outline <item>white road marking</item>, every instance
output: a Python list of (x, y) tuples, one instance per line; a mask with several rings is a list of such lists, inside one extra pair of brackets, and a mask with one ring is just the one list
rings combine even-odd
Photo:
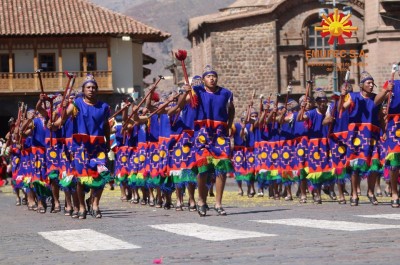
[(346, 231), (362, 231), (366, 230), (387, 229), (399, 229), (400, 225), (371, 224), (342, 221), (336, 221), (322, 220), (310, 219), (295, 218), (291, 219), (287, 219), (265, 220), (251, 220), (259, 223), (276, 224), (280, 224), (284, 225), (305, 227), (322, 229), (326, 229)]
[(39, 232), (39, 235), (43, 236), (46, 239), (70, 251), (87, 251), (108, 250), (131, 249), (142, 248), (139, 246), (137, 246), (98, 232), (90, 229), (82, 229), (78, 230), (67, 230), (44, 232)]
[(360, 217), (370, 218), (383, 219), (400, 220), (400, 214), (380, 214), (376, 215), (356, 215)]
[(206, 225), (194, 223), (176, 223), (174, 224), (170, 224), (150, 225), (150, 227), (177, 234), (179, 235), (195, 237), (201, 239), (211, 241), (221, 241), (237, 239), (253, 238), (257, 237), (278, 236), (274, 234), (268, 234), (250, 231), (232, 229)]

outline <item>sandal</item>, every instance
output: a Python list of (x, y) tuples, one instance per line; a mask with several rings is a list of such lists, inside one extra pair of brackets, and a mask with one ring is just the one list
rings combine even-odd
[(332, 200), (337, 200), (337, 197), (335, 192), (334, 191), (330, 191), (329, 196)]
[(14, 205), (18, 206), (21, 206), (21, 199), (16, 199), (16, 204)]
[(42, 214), (46, 213), (46, 208), (42, 206), (40, 207), (38, 207), (37, 212)]
[(226, 216), (227, 214), (225, 210), (221, 207), (214, 207), (215, 210), (218, 214), (218, 216)]
[(27, 199), (25, 198), (24, 197), (21, 201), (22, 206), (23, 205), (27, 205)]
[(183, 211), (183, 206), (181, 205), (176, 205), (175, 207), (175, 211)]
[(299, 203), (305, 204), (306, 202), (307, 204), (307, 199), (305, 198), (301, 198), (299, 201)]
[(292, 196), (288, 195), (290, 196), (287, 196), (283, 199), (286, 201), (293, 201), (293, 200)]
[[(85, 200), (87, 208), (87, 212), (90, 213), (91, 211), (91, 197), (89, 197), (89, 198)], [(86, 214), (85, 217), (86, 219)]]
[(376, 195), (378, 197), (383, 197), (383, 193), (381, 192), (377, 192)]
[(172, 203), (169, 202), (165, 203), (163, 208), (166, 210), (170, 210), (172, 205), (170, 204)]
[(75, 211), (77, 212), (72, 212), (71, 214), (71, 218), (77, 219), (79, 216), (79, 212)]
[(138, 204), (140, 199), (140, 197), (136, 198), (132, 198), (134, 199), (130, 200), (130, 203), (134, 204)]
[(82, 219), (86, 219), (87, 212), (86, 211), (84, 212), (78, 212), (78, 218), (82, 220)]
[(197, 205), (197, 211), (200, 217), (205, 217), (206, 215), (207, 209), (205, 204), (204, 204), (201, 206)]
[(378, 205), (379, 203), (376, 198), (375, 195), (369, 196), (369, 194), (367, 194), (367, 198), (368, 198), (372, 205)]
[(353, 206), (358, 206), (359, 200), (358, 196), (356, 199), (352, 199), (354, 198), (352, 196), (350, 199), (350, 205)]
[(197, 209), (196, 205), (193, 205), (188, 207), (190, 213), (191, 212), (195, 212)]
[(391, 200), (391, 207), (394, 208), (399, 208), (400, 204), (400, 200), (398, 199), (394, 200)]
[(64, 211), (64, 216), (72, 216), (73, 210), (72, 209), (68, 210), (65, 208)]
[(344, 199), (340, 200), (338, 200), (338, 203), (342, 205), (346, 204), (346, 200)]
[(142, 205), (146, 205), (147, 203), (146, 199), (142, 199), (140, 204)]
[(95, 218), (98, 219), (102, 218), (102, 214), (100, 210), (99, 209), (97, 210), (93, 210), (91, 215), (93, 215), (91, 216)]
[(120, 200), (123, 202), (127, 202), (128, 201), (127, 197), (120, 197)]
[(57, 213), (61, 212), (61, 206), (57, 206), (59, 207), (55, 207), (49, 212), (52, 213)]
[(239, 197), (240, 196), (243, 196), (243, 190), (242, 192), (238, 192)]

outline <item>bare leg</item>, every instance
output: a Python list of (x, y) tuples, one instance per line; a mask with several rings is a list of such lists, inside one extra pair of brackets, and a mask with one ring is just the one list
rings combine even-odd
[(78, 181), (76, 189), (77, 196), (79, 203), (79, 211), (80, 215), (86, 214), (85, 196), (84, 186)]
[(225, 185), (226, 181), (226, 175), (221, 175), (216, 177), (216, 202), (215, 207), (217, 208), (222, 207), (222, 199)]
[(240, 180), (236, 181), (236, 182), (239, 189), (238, 191), (238, 195), (243, 196), (243, 195), (242, 180)]
[(394, 201), (399, 199), (398, 194), (398, 170), (390, 170), (390, 182), (392, 193), (392, 201)]

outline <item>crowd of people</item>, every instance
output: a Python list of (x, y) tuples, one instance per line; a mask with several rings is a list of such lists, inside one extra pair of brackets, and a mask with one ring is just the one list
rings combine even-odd
[[(184, 194), (188, 196), (188, 209), (204, 217), (210, 209), (207, 202), (210, 187), (214, 185), (216, 189), (214, 210), (220, 215), (228, 214), (222, 206), (222, 199), (227, 177), (234, 177), (239, 187), (239, 195), (243, 195), (242, 181), (247, 183), (247, 197), (263, 196), (266, 189), (271, 197), (278, 200), (284, 192), (284, 200), (293, 201), (292, 185), (297, 183), (299, 203), (307, 203), (307, 192), (311, 192), (315, 204), (322, 204), (321, 190), (325, 190), (329, 196), (340, 204), (346, 204), (345, 182), (351, 182), (350, 206), (358, 206), (361, 179), (367, 179), (367, 196), (372, 205), (379, 205), (376, 195), (381, 196), (379, 180), (383, 177), (387, 183), (385, 191), (391, 198), (391, 207), (399, 208), (399, 201), (397, 185), (400, 163), (399, 130), (400, 100), (397, 96), (400, 86), (397, 80), (388, 80), (379, 94), (372, 93), (375, 86), (372, 76), (365, 71), (360, 74), (359, 92), (353, 92), (350, 84), (344, 83), (339, 94), (329, 99), (323, 89), (318, 88), (312, 89), (312, 82), (308, 82), (306, 93), (297, 103), (288, 93), (284, 103), (261, 97), (258, 112), (253, 101), (234, 124), (235, 110), (232, 91), (218, 85), (218, 73), (207, 64), (202, 75), (193, 77), (191, 84), (184, 85), (180, 90), (160, 95), (155, 91), (156, 83), (139, 103), (128, 97), (122, 102), (120, 110), (111, 116), (109, 104), (97, 100), (98, 87), (93, 75), (88, 75), (78, 94), (52, 95), (41, 94), (34, 110), (23, 105), (19, 106), (19, 116), (9, 122), (10, 131), (2, 148), (3, 170), (7, 170), (7, 160), (11, 165), (8, 169), (12, 177), (12, 184), (17, 198), (16, 205), (26, 204), (28, 209), (43, 213), (47, 211), (47, 198), (51, 198), (51, 213), (61, 212), (60, 191), (65, 193), (64, 215), (83, 220), (89, 214), (96, 218), (101, 218), (100, 201), (105, 185), (113, 180), (120, 187), (121, 201), (180, 211), (184, 209)], [(172, 202), (172, 192), (176, 192), (176, 203)], [(379, 189), (375, 195), (375, 187), (378, 182)], [(335, 183), (339, 192), (336, 199)], [(195, 188), (199, 195), (195, 199)], [(112, 166), (108, 161), (111, 154)]]

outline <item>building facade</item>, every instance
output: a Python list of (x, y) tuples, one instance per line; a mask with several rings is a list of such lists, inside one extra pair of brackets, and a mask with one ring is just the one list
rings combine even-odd
[[(211, 64), (220, 75), (220, 84), (233, 90), (239, 104), (237, 113), (244, 111), (254, 91), (267, 97), (271, 96), (274, 101), (277, 93), (282, 98), (287, 92), (287, 86), (291, 84), (294, 99), (304, 93), (308, 79), (314, 81), (314, 87), (320, 87), (332, 93), (336, 79), (336, 89), (343, 81), (347, 70), (351, 70), (350, 83), (358, 84), (360, 71), (367, 70), (374, 76), (376, 84), (380, 86), (389, 78), (392, 64), (399, 61), (397, 48), (400, 38), (400, 23), (396, 18), (400, 12), (400, 1), (380, 0), (359, 0), (337, 1), (336, 7), (341, 12), (351, 12), (351, 24), (358, 28), (350, 37), (344, 37), (345, 43), (334, 47), (328, 43), (329, 36), (324, 38), (315, 30), (315, 26), (320, 26), (322, 19), (319, 13), (325, 9), (330, 13), (334, 12), (332, 2), (314, 0), (239, 0), (218, 13), (194, 18), (189, 21), (188, 37), (192, 44), (192, 74), (200, 74), (204, 65)], [(335, 77), (334, 65), (337, 69)], [(356, 91), (359, 85), (354, 85)]]
[(0, 0), (0, 117), (1, 124), (5, 124), (4, 120), (17, 113), (17, 101), (23, 101), (33, 107), (41, 90), (40, 84), (36, 70), (41, 69), (43, 88), (46, 93), (62, 92), (67, 82), (65, 71), (76, 74), (76, 90), (88, 73), (93, 74), (99, 85), (99, 92), (110, 101), (122, 94), (137, 92), (141, 93), (143, 89), (143, 77), (149, 70), (143, 67), (144, 62), (154, 62), (151, 57), (143, 55), (142, 50), (143, 42), (161, 42), (169, 37), (169, 34), (146, 25), (129, 17), (106, 9), (83, 0)]

